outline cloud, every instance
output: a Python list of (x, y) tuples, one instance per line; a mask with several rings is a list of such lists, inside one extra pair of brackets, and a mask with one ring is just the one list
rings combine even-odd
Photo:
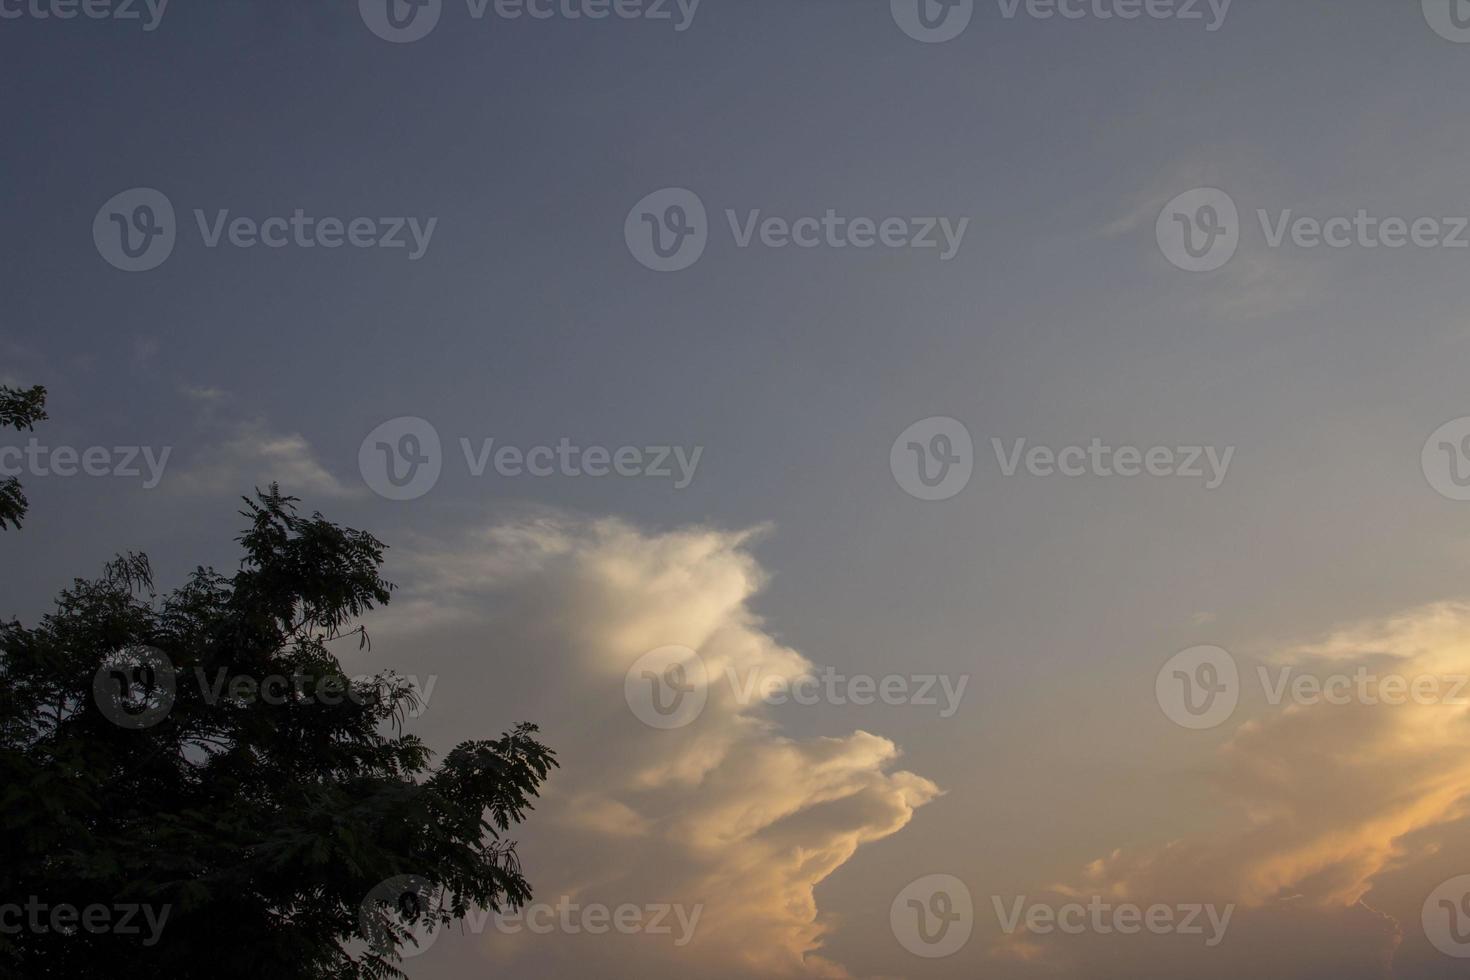
[(210, 386), (184, 386), (181, 390), (184, 395), (197, 403), (206, 404), (218, 403), (228, 399), (228, 393), (218, 387)]
[(17, 388), (26, 388), (32, 385), (46, 383), (44, 379), (55, 373), (47, 368), (44, 360), (35, 350), (12, 339), (0, 335), (0, 364), (5, 365), (0, 370), (0, 384)]
[(152, 369), (160, 349), (160, 342), (156, 337), (140, 336), (133, 339), (132, 350), (132, 365), (135, 370), (148, 371)]
[[(1225, 832), (1181, 838), (1162, 847), (1115, 850), (1054, 890), (1061, 895), (1105, 895), (1138, 902), (1218, 902), (1240, 906), (1229, 939), (1215, 951), (1175, 960), (1155, 943), (1152, 964), (1128, 976), (1169, 976), (1184, 968), (1192, 977), (1237, 976), (1245, 971), (1274, 976), (1393, 977), (1394, 954), (1404, 934), (1418, 933), (1419, 902), (1452, 871), (1435, 857), (1466, 814), (1470, 786), (1470, 690), (1455, 691), (1457, 678), (1470, 673), (1470, 604), (1440, 603), (1337, 630), (1322, 639), (1285, 648), (1270, 663), (1319, 678), (1362, 672), (1367, 697), (1344, 703), (1286, 703), (1240, 725), (1214, 759), (1209, 773), (1231, 823)], [(1127, 946), (1099, 954), (1096, 938), (1061, 943), (1019, 934), (1001, 945), (999, 956), (1021, 948), (1034, 960), (1039, 945), (1054, 968), (1085, 953), (1115, 967)], [(1387, 676), (1437, 679), (1438, 697), (1384, 704), (1396, 689), (1378, 687)], [(1386, 909), (1374, 891), (1390, 877), (1407, 875), (1417, 881)]]
[(181, 391), (196, 407), (198, 424), (207, 447), (180, 462), (177, 474), (166, 482), (170, 487), (189, 494), (236, 494), (277, 481), (285, 493), (303, 497), (347, 498), (364, 495), (365, 488), (340, 482), (318, 459), (309, 441), (301, 433), (276, 430), (265, 419), (227, 420), (220, 418), (221, 409), (231, 400), (229, 394), (217, 387), (189, 386)]
[[(430, 744), (486, 732), (457, 727), (489, 710), (507, 723), (522, 716), (538, 722), (564, 762), (522, 838), (521, 855), (540, 901), (699, 905), (703, 908), (692, 942), (677, 948), (668, 936), (502, 935), (492, 928), (445, 955), (444, 967), (425, 962), (415, 976), (459, 976), (486, 969), (486, 959), (515, 975), (574, 975), (596, 962), (599, 977), (848, 976), (846, 969), (818, 955), (828, 925), (816, 905), (812, 889), (867, 843), (895, 833), (940, 790), (923, 777), (892, 768), (900, 753), (890, 740), (863, 731), (801, 739), (785, 736), (758, 699), (744, 705), (723, 678), (726, 669), (795, 678), (812, 667), (802, 655), (776, 641), (749, 605), (766, 580), (747, 548), (752, 534), (697, 528), (653, 535), (619, 521), (543, 516), (479, 530), (453, 545), (422, 541), (397, 558), (398, 576), (413, 584), (372, 629), (376, 647), (440, 650), (419, 662), (446, 677), (423, 720), (442, 724)], [(649, 650), (671, 645), (697, 650), (714, 680), (703, 712), (687, 727), (662, 731), (641, 723), (624, 698), (628, 669)], [(492, 658), (516, 678), (493, 683)]]
[[(1188, 291), (1170, 292), (1162, 301), (1176, 317), (1180, 311), (1223, 318), (1267, 318), (1320, 305), (1330, 296), (1331, 267), (1320, 254), (1314, 259), (1299, 249), (1283, 248), (1271, 249), (1258, 227), (1255, 200), (1269, 197), (1259, 189), (1274, 185), (1270, 170), (1256, 154), (1236, 148), (1217, 148), (1166, 168), (1144, 188), (1120, 201), (1112, 217), (1093, 228), (1090, 234), (1103, 239), (1133, 238), (1141, 244), (1148, 262)], [(1158, 251), (1154, 228), (1161, 211), (1176, 196), (1193, 188), (1216, 187), (1228, 193), (1239, 209), (1239, 250), (1223, 267), (1206, 275), (1182, 274), (1170, 267)]]

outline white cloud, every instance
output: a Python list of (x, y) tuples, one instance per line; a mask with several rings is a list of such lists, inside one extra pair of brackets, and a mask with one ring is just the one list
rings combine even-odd
[(165, 483), (186, 493), (242, 494), (277, 481), (285, 493), (301, 497), (345, 498), (364, 495), (364, 487), (342, 483), (319, 461), (309, 441), (301, 433), (276, 430), (264, 419), (225, 422), (216, 420), (216, 409), (228, 400), (228, 394), (214, 387), (185, 387), (184, 394), (200, 406), (200, 424), (206, 447), (179, 460), (179, 473)]
[[(426, 722), (460, 727), (434, 734), (432, 744), (485, 733), (485, 708), (506, 725), (524, 716), (539, 723), (564, 762), (521, 838), (521, 854), (540, 901), (567, 895), (580, 902), (703, 905), (694, 941), (679, 949), (660, 936), (507, 936), (491, 931), (446, 954), (443, 966), (416, 961), (414, 976), (459, 976), (486, 969), (487, 958), (515, 975), (586, 975), (592, 963), (598, 976), (846, 976), (848, 972), (818, 955), (826, 927), (812, 889), (864, 844), (895, 833), (940, 790), (925, 778), (892, 768), (900, 752), (891, 741), (863, 731), (801, 740), (784, 736), (757, 701), (743, 706), (724, 683), (712, 684), (704, 712), (685, 729), (657, 730), (640, 723), (624, 700), (624, 678), (631, 664), (651, 649), (678, 643), (698, 651), (714, 677), (730, 668), (795, 677), (811, 666), (799, 653), (775, 641), (748, 605), (766, 579), (746, 547), (751, 535), (698, 528), (653, 535), (614, 520), (588, 521), (553, 516), (480, 530), (453, 546), (422, 544), (401, 557), (397, 576), (412, 584), (371, 630), (390, 663), (395, 649), (456, 648), (419, 661), (444, 675)], [(515, 664), (515, 694), (502, 690), (498, 664)], [(473, 727), (464, 727), (465, 703), (482, 707)]]

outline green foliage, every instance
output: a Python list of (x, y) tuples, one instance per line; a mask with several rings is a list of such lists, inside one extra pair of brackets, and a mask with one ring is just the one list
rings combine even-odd
[[(13, 428), (18, 431), (31, 431), (35, 423), (48, 419), (45, 410), (46, 389), (40, 385), (23, 390), (0, 385), (0, 428)], [(18, 528), (29, 505), (17, 478), (11, 477), (0, 482), (0, 531), (12, 527)]]
[[(23, 977), (253, 977), (354, 978), (397, 976), (395, 948), (367, 948), (358, 913), (377, 883), (404, 874), (424, 876), (442, 891), (422, 916), (447, 924), (473, 908), (518, 908), (532, 895), (506, 831), (522, 821), (556, 760), (527, 724), (496, 739), (462, 743), (433, 768), (427, 746), (400, 726), (415, 697), (410, 683), (390, 673), (352, 682), (329, 647), (340, 640), (368, 638), (353, 620), (389, 600), (392, 587), (378, 576), (385, 546), (369, 534), (337, 526), (317, 514), (303, 518), (275, 486), (246, 503), (242, 566), (230, 577), (200, 567), (173, 593), (156, 596), (146, 557), (131, 554), (113, 561), (98, 580), (76, 580), (36, 629), (0, 623), (0, 902), (23, 902), (31, 895), (50, 905), (141, 903), (171, 908), (159, 942), (145, 946), (149, 934), (0, 932), (0, 972)], [(154, 726), (134, 731), (111, 722), (93, 695), (94, 677), (118, 652), (138, 644), (158, 649), (171, 660), (177, 682), (170, 711)], [(293, 677), (292, 695), (283, 700), (231, 695), (237, 678)], [(406, 928), (397, 922), (390, 931), (405, 942)]]

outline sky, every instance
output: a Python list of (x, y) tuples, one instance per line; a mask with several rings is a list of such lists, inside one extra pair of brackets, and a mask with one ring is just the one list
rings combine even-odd
[[(33, 505), (23, 531), (5, 534), (0, 615), (35, 622), (59, 590), (123, 550), (146, 550), (164, 587), (201, 564), (235, 568), (240, 496), (273, 480), (331, 518), (383, 538), (396, 599), (372, 616), (373, 651), (342, 655), (350, 671), (394, 668), (434, 684), (411, 727), (438, 750), (533, 720), (564, 762), (517, 839), (548, 930), (491, 921), (440, 935), (404, 968), (416, 980), (498, 975), (1106, 978), (1279, 976), (1426, 980), (1463, 974), (1470, 906), (1470, 713), (1470, 546), (1470, 346), (1462, 290), (1470, 248), (1469, 122), (1451, 105), (1470, 68), (1470, 3), (1156, 0), (839, 0), (290, 2), (90, 6), (65, 20), (44, 0), (1, 0), (0, 384), (48, 386), (50, 422), (0, 437), (0, 471), (21, 476)], [(585, 909), (626, 907), (628, 928), (599, 931)], [(1126, 932), (1129, 905), (1155, 923)]]

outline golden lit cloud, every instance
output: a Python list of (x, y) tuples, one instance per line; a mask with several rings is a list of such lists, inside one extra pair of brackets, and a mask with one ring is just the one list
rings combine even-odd
[[(892, 741), (863, 731), (801, 739), (784, 736), (760, 700), (743, 700), (725, 676), (798, 678), (812, 666), (800, 654), (776, 641), (748, 605), (766, 579), (746, 547), (752, 535), (700, 528), (650, 535), (619, 521), (579, 521), (557, 515), (482, 530), (456, 546), (422, 545), (412, 557), (414, 588), (373, 633), (378, 642), (395, 642), (394, 630), (435, 626), (457, 637), (491, 637), (495, 655), (533, 664), (554, 694), (525, 709), (543, 728), (565, 763), (522, 839), (522, 854), (540, 899), (567, 895), (582, 903), (697, 903), (703, 910), (691, 941), (676, 949), (666, 937), (502, 936), (489, 929), (476, 941), (480, 954), (525, 976), (595, 957), (609, 976), (847, 976), (847, 971), (817, 955), (826, 927), (812, 890), (864, 844), (894, 833), (940, 791), (930, 780), (892, 768), (900, 753)], [(624, 699), (624, 676), (645, 652), (671, 644), (697, 650), (711, 678), (703, 711), (688, 727), (660, 731), (641, 722)]]
[[(1223, 812), (1230, 814), (1229, 830), (1211, 835), (1186, 835), (1160, 848), (1119, 849), (1093, 863), (1054, 892), (1070, 896), (1102, 895), (1139, 902), (1234, 902), (1239, 908), (1231, 939), (1215, 954), (1174, 961), (1156, 943), (1154, 966), (1140, 966), (1146, 976), (1187, 963), (1191, 976), (1228, 976), (1248, 965), (1284, 977), (1308, 966), (1320, 971), (1331, 957), (1323, 950), (1353, 950), (1349, 976), (1386, 977), (1403, 932), (1418, 929), (1418, 906), (1382, 912), (1367, 901), (1385, 873), (1422, 866), (1427, 889), (1448, 875), (1427, 861), (1438, 849), (1437, 833), (1466, 815), (1470, 784), (1470, 686), (1459, 679), (1470, 674), (1470, 604), (1441, 603), (1335, 631), (1322, 639), (1288, 648), (1243, 675), (1279, 692), (1299, 677), (1339, 679), (1333, 698), (1287, 696), (1237, 727), (1209, 770)], [(1071, 964), (1084, 948), (1088, 957), (1130, 956), (1127, 945), (1016, 935), (1001, 943), (996, 955)], [(1287, 923), (1300, 939), (1287, 941)]]

